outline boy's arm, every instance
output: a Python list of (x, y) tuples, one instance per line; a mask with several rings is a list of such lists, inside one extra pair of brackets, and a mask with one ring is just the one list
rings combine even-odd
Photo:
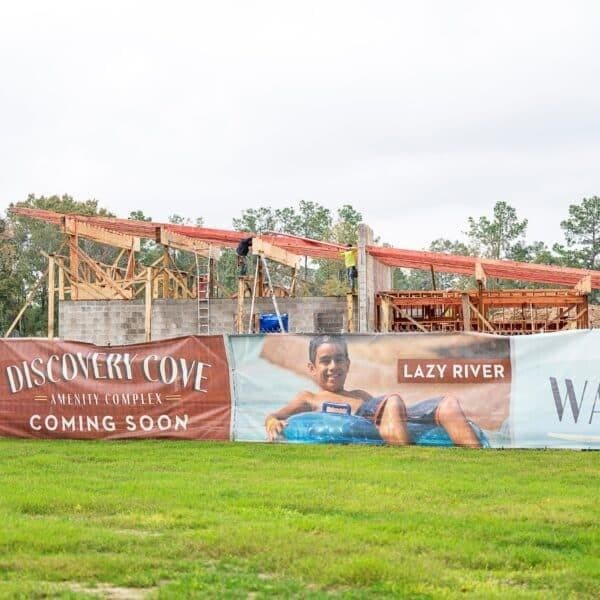
[(354, 394), (365, 402), (370, 400), (374, 397), (371, 394), (364, 390), (358, 389), (351, 392)]
[(265, 420), (265, 425), (269, 441), (275, 441), (281, 434), (286, 424), (285, 420), (290, 416), (303, 412), (309, 412), (314, 410), (310, 401), (311, 393), (307, 391), (304, 391), (299, 394), (289, 403), (280, 409), (268, 415)]

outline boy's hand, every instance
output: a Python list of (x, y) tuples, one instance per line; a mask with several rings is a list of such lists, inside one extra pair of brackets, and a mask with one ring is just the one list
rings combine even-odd
[(287, 422), (283, 420), (278, 419), (272, 416), (267, 420), (266, 424), (266, 428), (267, 434), (269, 441), (274, 441), (278, 440), (281, 436), (283, 429), (287, 424)]

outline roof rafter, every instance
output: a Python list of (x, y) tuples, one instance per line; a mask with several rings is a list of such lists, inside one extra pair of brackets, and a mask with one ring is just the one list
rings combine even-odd
[(51, 211), (21, 207), (13, 207), (9, 210), (14, 214), (39, 220), (59, 226), (67, 216), (78, 224), (86, 224), (112, 232), (131, 235), (156, 241), (161, 243), (161, 237), (173, 240), (177, 237), (177, 243), (181, 244), (181, 250), (189, 243), (184, 240), (189, 240), (190, 248), (198, 248), (191, 242), (200, 243), (227, 248), (235, 248), (241, 240), (247, 237), (257, 237), (274, 246), (291, 253), (316, 259), (340, 259), (339, 253), (343, 246), (288, 234), (270, 232), (262, 235), (245, 232), (181, 225), (98, 216), (68, 215)]
[[(413, 250), (367, 246), (367, 252), (382, 263), (389, 266), (428, 270), (432, 268), (437, 272), (444, 272), (465, 275), (475, 275), (483, 270), (486, 276), (495, 278), (517, 280), (568, 286), (575, 286), (584, 278), (589, 276), (592, 289), (600, 289), (600, 272), (588, 270), (533, 263), (527, 263), (505, 260), (497, 260), (474, 257)], [(479, 262), (480, 268), (476, 267)]]
[[(282, 233), (268, 232), (261, 235), (243, 232), (191, 226), (133, 220), (99, 216), (67, 215), (51, 211), (21, 207), (13, 207), (9, 210), (14, 214), (32, 218), (53, 224), (64, 229), (67, 218), (81, 231), (85, 225), (125, 236), (152, 239), (160, 243), (170, 239), (170, 245), (197, 253), (206, 245), (228, 248), (235, 248), (241, 239), (251, 236), (264, 242), (263, 251), (264, 255), (277, 261), (277, 256), (287, 257), (283, 264), (295, 263), (295, 256), (304, 256), (316, 259), (341, 260), (340, 251), (345, 250), (343, 245)], [(501, 260), (374, 246), (367, 246), (366, 253), (387, 266), (430, 270), (471, 276), (517, 280), (568, 286), (572, 287), (589, 277), (591, 289), (600, 289), (600, 272), (549, 265)], [(273, 247), (273, 251), (268, 255), (265, 249)]]

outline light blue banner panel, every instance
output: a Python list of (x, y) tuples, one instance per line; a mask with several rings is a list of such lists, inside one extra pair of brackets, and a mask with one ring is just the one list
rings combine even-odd
[(234, 391), (234, 407), (233, 438), (237, 440), (294, 443), (336, 443), (487, 447), (512, 447), (509, 417), (511, 382), (510, 342), (508, 338), (478, 334), (388, 334), (382, 335), (314, 336), (304, 335), (234, 336), (229, 337)]
[(513, 384), (510, 413), (513, 443), (514, 447), (551, 448), (600, 448), (600, 330), (586, 330), (517, 337), (511, 338), (513, 370)]

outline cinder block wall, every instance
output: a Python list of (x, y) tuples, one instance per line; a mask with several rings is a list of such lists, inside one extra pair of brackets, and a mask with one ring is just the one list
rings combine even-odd
[[(89, 342), (101, 345), (116, 345), (144, 342), (144, 300), (125, 301), (113, 300), (109, 301), (60, 301), (59, 306), (59, 338)], [(322, 330), (343, 332), (347, 330), (346, 315), (346, 297), (298, 297), (298, 298), (277, 298), (279, 312), (288, 314), (289, 331), (293, 333), (311, 333), (317, 330), (317, 320)], [(152, 308), (152, 339), (156, 340), (199, 333), (196, 300), (174, 300), (154, 300)], [(210, 334), (235, 333), (234, 322), (238, 300), (226, 298), (210, 300)], [(256, 298), (254, 309), (254, 314), (275, 313), (272, 300), (268, 298)], [(251, 299), (247, 298), (244, 305), (244, 323), (247, 330)], [(358, 309), (355, 296), (354, 320), (356, 329)]]
[(58, 336), (63, 339), (90, 342), (100, 345), (115, 345), (144, 342), (144, 300), (133, 300), (131, 301), (59, 301), (59, 321)]

